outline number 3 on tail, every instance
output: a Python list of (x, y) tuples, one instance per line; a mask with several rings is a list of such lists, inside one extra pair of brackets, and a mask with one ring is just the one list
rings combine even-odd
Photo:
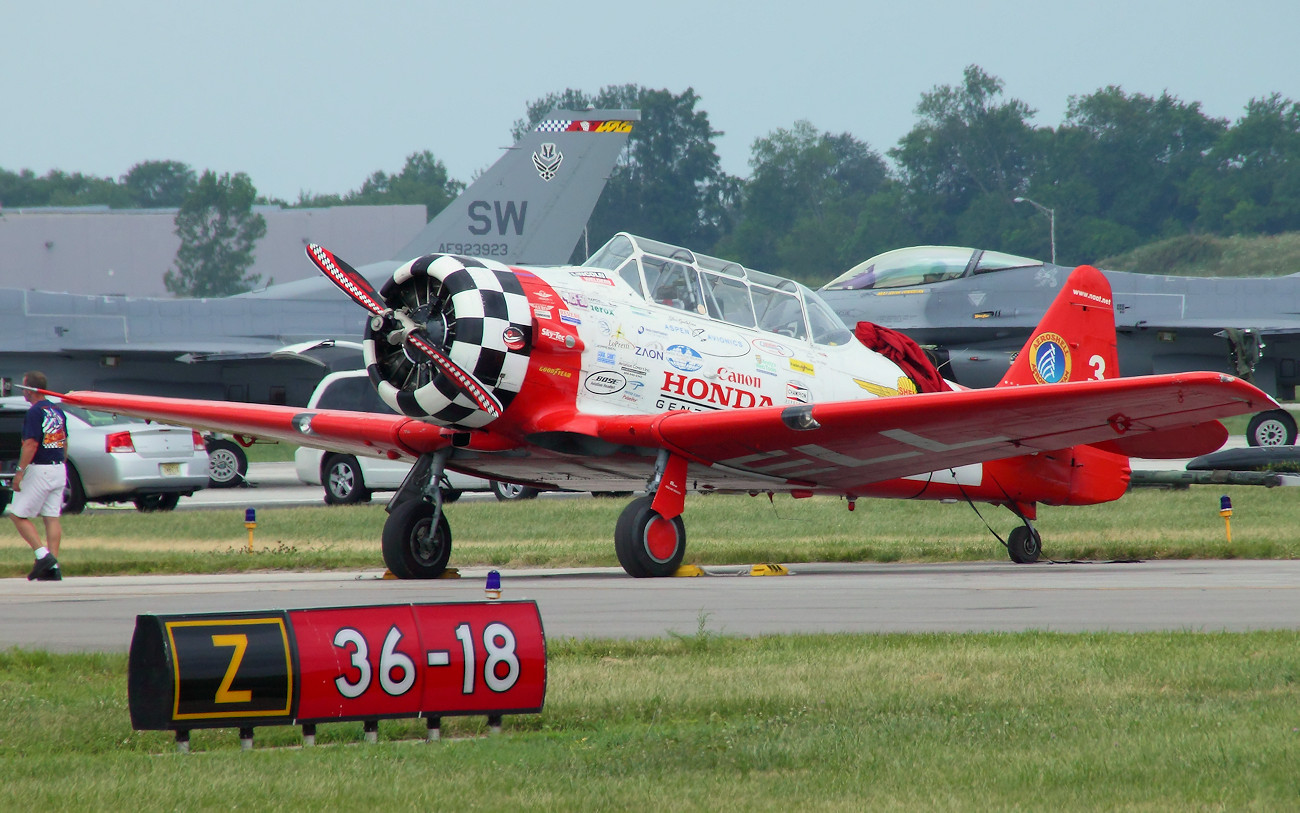
[(1105, 360), (1099, 355), (1094, 355), (1089, 358), (1088, 364), (1094, 369), (1093, 380), (1103, 380), (1105, 376), (1106, 366)]

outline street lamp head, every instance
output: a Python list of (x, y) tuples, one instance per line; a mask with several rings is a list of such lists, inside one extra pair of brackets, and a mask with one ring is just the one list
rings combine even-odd
[(1014, 197), (1013, 202), (1017, 203), (1021, 203), (1026, 201), (1026, 198), (1022, 197)]

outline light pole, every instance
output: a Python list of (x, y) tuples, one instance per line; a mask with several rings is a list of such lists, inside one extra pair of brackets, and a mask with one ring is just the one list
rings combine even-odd
[(1025, 197), (1015, 197), (1012, 202), (1019, 203), (1028, 203), (1047, 215), (1049, 219), (1051, 254), (1051, 261), (1054, 266), (1056, 263), (1055, 234), (1055, 226), (1054, 209), (1046, 207), (1032, 200)]

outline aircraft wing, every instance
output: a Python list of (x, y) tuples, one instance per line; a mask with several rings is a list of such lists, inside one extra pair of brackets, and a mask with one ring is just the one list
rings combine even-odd
[(424, 452), (430, 452), (451, 444), (451, 434), (433, 425), (399, 415), (339, 410), (313, 410), (297, 407), (132, 395), (104, 392), (75, 391), (64, 394), (52, 393), (66, 403), (91, 409), (157, 420), (201, 429), (281, 441), (297, 445), (396, 459), (400, 457), (413, 458)]
[[(656, 415), (593, 415), (570, 412), (555, 413), (542, 431), (598, 438), (614, 446), (667, 449), (738, 487), (824, 488), (848, 492), (871, 483), (992, 460), (1055, 450), (1079, 444), (1099, 444), (1111, 450), (1160, 447), (1162, 435), (1187, 446), (1188, 457), (1205, 452), (1198, 438), (1223, 435), (1216, 418), (1276, 407), (1274, 400), (1244, 381), (1219, 373), (1177, 374), (924, 394), (866, 400), (700, 412), (675, 411)], [(451, 433), (425, 422), (394, 415), (77, 391), (61, 396), (69, 404), (189, 426), (371, 456), (410, 457), (450, 445)], [(530, 464), (515, 462), (515, 475), (524, 480)]]
[(1141, 449), (1159, 445), (1157, 432), (1196, 447), (1196, 430), (1220, 417), (1274, 407), (1275, 402), (1256, 387), (1233, 377), (1215, 373), (1178, 374), (925, 394), (869, 400), (708, 412), (673, 412), (641, 419), (600, 418), (597, 433), (606, 441), (660, 446), (716, 470), (780, 478), (795, 483), (850, 491), (856, 486), (969, 464), (1088, 444), (1123, 452), (1126, 441)]

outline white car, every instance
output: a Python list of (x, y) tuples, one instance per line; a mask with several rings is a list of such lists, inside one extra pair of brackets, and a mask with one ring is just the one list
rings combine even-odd
[[(413, 465), (409, 462), (324, 451), (301, 446), (295, 453), (295, 468), (300, 480), (311, 485), (323, 484), (325, 501), (329, 504), (345, 504), (369, 501), (373, 491), (397, 490)], [(334, 372), (324, 377), (308, 401), (307, 409), (334, 409), (394, 413), (377, 395), (364, 370)], [(441, 486), (444, 501), (454, 501), (465, 491), (492, 491), (499, 500), (521, 500), (537, 497), (537, 489), (494, 481), (448, 471)]]

